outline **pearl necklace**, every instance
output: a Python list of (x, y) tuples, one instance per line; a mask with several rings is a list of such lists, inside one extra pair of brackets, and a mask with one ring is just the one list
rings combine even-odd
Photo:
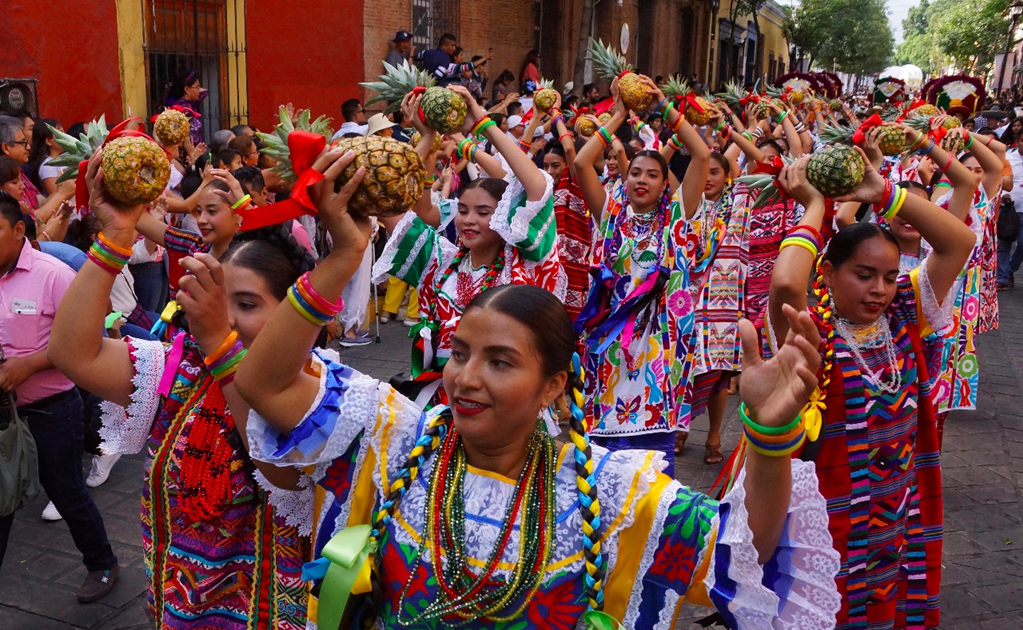
[[(896, 394), (902, 387), (901, 371), (899, 370), (898, 357), (888, 323), (883, 317), (868, 325), (858, 325), (840, 317), (835, 317), (833, 321), (836, 330), (852, 351), (856, 362), (866, 380), (877, 390), (890, 394)], [(878, 372), (872, 370), (863, 355), (863, 349), (872, 349), (883, 348), (886, 365)], [(882, 380), (885, 367), (890, 372), (888, 381)]]

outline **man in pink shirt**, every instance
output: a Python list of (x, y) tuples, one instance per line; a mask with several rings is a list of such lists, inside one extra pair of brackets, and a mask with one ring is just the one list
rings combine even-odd
[[(0, 366), (0, 395), (14, 394), (18, 415), (26, 421), (37, 444), (40, 484), (65, 520), (89, 573), (76, 595), (81, 603), (96, 601), (111, 591), (118, 575), (118, 564), (107, 537), (103, 520), (87, 491), (82, 469), (83, 443), (83, 402), (72, 382), (55, 369), (47, 358), (47, 349), (54, 316), (60, 301), (74, 277), (74, 272), (59, 260), (36, 250), (25, 236), (26, 223), (18, 201), (0, 191), (0, 344), (4, 359)], [(2, 563), (14, 517), (13, 513), (0, 517), (0, 559)]]

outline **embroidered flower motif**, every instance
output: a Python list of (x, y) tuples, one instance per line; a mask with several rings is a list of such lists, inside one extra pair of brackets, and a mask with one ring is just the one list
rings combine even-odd
[(529, 619), (535, 627), (550, 628), (557, 630), (572, 630), (580, 617), (586, 609), (585, 605), (579, 603), (579, 594), (575, 592), (576, 580), (566, 580), (560, 585), (548, 591), (539, 590), (530, 603), (526, 613)]
[(685, 540), (677, 540), (669, 544), (664, 545), (656, 556), (649, 572), (653, 575), (663, 576), (668, 580), (674, 582), (687, 582), (692, 574), (695, 567), (695, 556)]

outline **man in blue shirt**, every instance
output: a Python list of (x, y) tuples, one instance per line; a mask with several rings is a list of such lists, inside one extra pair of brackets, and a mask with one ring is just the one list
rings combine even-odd
[(461, 75), (464, 71), (476, 69), (486, 64), (492, 57), (492, 51), (488, 53), (482, 60), (475, 63), (465, 63), (459, 64), (455, 62), (454, 56), (457, 43), (454, 35), (447, 33), (440, 37), (438, 48), (424, 51), (416, 56), (417, 62), (436, 79), (439, 86), (444, 86), (461, 83)]

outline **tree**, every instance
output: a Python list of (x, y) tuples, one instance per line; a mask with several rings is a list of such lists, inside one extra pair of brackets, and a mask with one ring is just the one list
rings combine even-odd
[(1010, 0), (937, 0), (930, 10), (930, 26), (935, 34), (937, 47), (957, 65), (974, 72), (987, 69), (994, 60), (994, 56), (1004, 48), (1009, 32), (1008, 12), (1011, 4)]
[(893, 52), (894, 40), (887, 17), (886, 0), (804, 0), (796, 12), (795, 21), (803, 31), (803, 39), (808, 53), (822, 66), (852, 74), (868, 74), (880, 71), (888, 64)]

